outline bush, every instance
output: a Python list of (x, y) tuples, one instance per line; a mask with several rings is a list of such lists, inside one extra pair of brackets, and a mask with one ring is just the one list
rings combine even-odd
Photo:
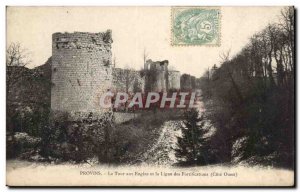
[(14, 158), (22, 155), (26, 153), (32, 154), (37, 152), (38, 150), (38, 148), (39, 144), (40, 146), (41, 138), (29, 136), (27, 133), (22, 132), (18, 132), (11, 136), (9, 135), (5, 138), (7, 138), (7, 158)]
[(102, 162), (109, 162), (110, 158), (109, 155), (110, 133), (113, 126), (113, 118), (111, 113), (107, 113), (101, 118), (95, 118), (91, 112), (88, 117), (80, 120), (74, 121), (68, 113), (62, 113), (60, 114), (55, 114), (55, 117), (52, 117), (52, 122), (50, 126), (45, 127), (42, 139), (42, 148), (41, 153), (44, 157), (49, 158), (55, 158), (64, 161), (74, 161), (78, 163), (86, 161), (91, 158), (98, 157), (98, 160)]

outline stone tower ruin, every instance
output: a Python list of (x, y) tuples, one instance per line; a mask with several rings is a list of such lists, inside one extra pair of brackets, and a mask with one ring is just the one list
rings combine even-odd
[(149, 91), (164, 92), (168, 90), (168, 84), (169, 86), (168, 79), (168, 64), (169, 64), (168, 60), (161, 61), (157, 61), (155, 62), (149, 59), (149, 60), (146, 61), (145, 68), (149, 73), (148, 72), (148, 76), (146, 79), (146, 90)]
[(169, 70), (168, 73), (168, 84), (169, 82), (168, 88), (171, 90), (180, 90), (180, 76), (181, 76), (179, 71), (171, 70)]
[(51, 110), (56, 111), (67, 112), (74, 115), (82, 115), (91, 113), (100, 115), (109, 110), (107, 109), (101, 109), (99, 103), (100, 96), (111, 88), (112, 84), (112, 68), (111, 61), (112, 56), (111, 47), (112, 39), (110, 29), (106, 32), (98, 33), (86, 33), (82, 32), (68, 33), (54, 33), (52, 36), (52, 82), (53, 84), (51, 92)]

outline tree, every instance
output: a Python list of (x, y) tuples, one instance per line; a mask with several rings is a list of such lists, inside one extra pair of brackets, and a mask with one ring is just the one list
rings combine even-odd
[(182, 137), (177, 137), (178, 145), (178, 149), (176, 149), (176, 156), (179, 160), (180, 163), (189, 165), (194, 164), (206, 165), (206, 164), (210, 163), (210, 157), (208, 143), (208, 139), (204, 135), (209, 131), (203, 128), (205, 124), (203, 116), (199, 117), (199, 112), (194, 108), (184, 113), (185, 117), (184, 124), (181, 128), (182, 133)]
[(241, 160), (246, 160), (252, 158), (252, 163), (258, 163), (275, 164), (289, 167), (293, 167), (294, 145), (294, 46), (294, 7), (282, 9), (279, 22), (269, 24), (265, 29), (253, 35), (243, 49), (230, 59), (226, 53), (220, 55), (221, 60), (220, 67), (212, 74), (208, 73), (201, 77), (200, 87), (202, 91), (203, 97), (206, 107), (206, 116), (216, 129), (215, 133), (210, 139), (211, 148), (215, 150), (214, 154), (218, 156), (219, 163), (230, 162), (234, 157), (232, 155), (233, 145), (237, 140), (246, 139), (241, 150), (240, 149)]
[(29, 64), (31, 62), (29, 58), (29, 54), (27, 50), (22, 47), (19, 43), (11, 43), (8, 47), (6, 51), (6, 92), (8, 96), (10, 89), (10, 88), (22, 78), (24, 70), (23, 68)]
[(144, 48), (143, 57), (143, 61), (145, 66), (148, 56), (148, 54), (146, 48)]

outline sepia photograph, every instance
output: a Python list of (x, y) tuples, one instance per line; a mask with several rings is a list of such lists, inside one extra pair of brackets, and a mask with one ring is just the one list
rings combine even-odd
[(295, 187), (295, 138), (295, 93), (296, 64), (295, 41), (295, 8), (291, 6), (6, 6), (6, 13), (6, 156), (6, 186), (13, 187), (190, 187)]

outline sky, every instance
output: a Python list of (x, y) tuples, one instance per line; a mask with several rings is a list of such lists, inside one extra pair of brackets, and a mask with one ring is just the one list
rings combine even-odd
[(174, 69), (179, 70), (181, 74), (186, 73), (199, 77), (209, 68), (215, 64), (220, 65), (220, 54), (230, 50), (230, 56), (237, 54), (248, 42), (250, 37), (264, 28), (270, 23), (277, 22), (280, 11), (283, 7), (220, 7), (221, 11), (221, 44), (219, 47), (199, 46), (178, 47), (171, 45), (171, 7), (8, 7), (6, 12), (7, 24), (7, 45), (13, 42), (18, 42), (30, 52), (30, 57), (32, 61), (28, 67), (32, 68), (45, 63), (51, 55), (52, 50), (52, 34), (56, 32), (103, 32), (111, 28), (113, 41), (112, 46), (113, 57), (116, 57), (116, 67), (129, 67), (137, 70), (143, 68), (143, 54), (145, 49), (149, 59), (154, 61), (169, 60), (169, 66)]

